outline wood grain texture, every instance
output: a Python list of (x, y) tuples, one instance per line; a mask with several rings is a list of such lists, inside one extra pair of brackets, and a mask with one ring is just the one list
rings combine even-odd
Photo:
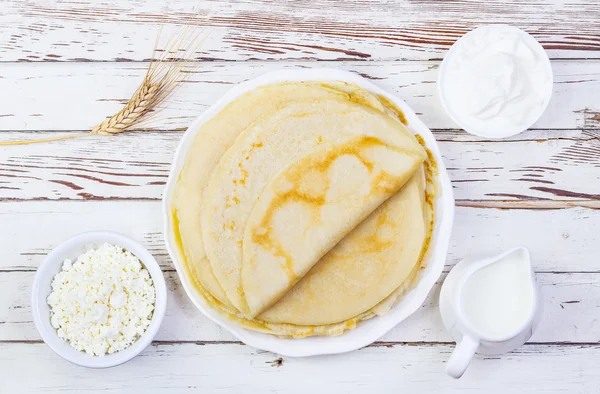
[[(0, 66), (0, 130), (88, 130), (106, 117), (116, 113), (129, 99), (142, 80), (147, 68), (147, 63), (101, 63), (49, 64), (45, 65), (12, 63)], [(153, 121), (145, 125), (146, 128), (165, 130), (185, 130), (193, 120), (236, 84), (274, 70), (283, 69), (322, 67), (337, 68), (357, 73), (401, 98), (418, 114), (428, 127), (436, 129), (458, 128), (446, 114), (439, 101), (436, 86), (439, 62), (423, 62), (210, 62), (202, 63)], [(600, 102), (597, 98), (600, 90), (600, 61), (553, 61), (554, 91), (548, 109), (533, 127), (537, 129), (575, 129), (600, 130)]]
[[(597, 235), (600, 231), (600, 210), (580, 208), (558, 209), (500, 209), (457, 207), (446, 267), (447, 271), (458, 261), (468, 255), (491, 255), (521, 244), (527, 245), (531, 252), (537, 272), (587, 272), (600, 273), (597, 257)], [(174, 270), (163, 242), (161, 202), (157, 201), (35, 201), (25, 202), (0, 202), (0, 248), (3, 257), (0, 261), (0, 272), (17, 271), (34, 271), (53, 248), (65, 239), (82, 232), (98, 230), (110, 230), (119, 232), (139, 241), (155, 256), (164, 270)]]
[[(537, 278), (540, 285), (544, 304), (544, 310), (541, 324), (530, 341), (537, 343), (600, 343), (600, 321), (596, 318), (600, 312), (600, 273), (572, 273), (568, 274), (538, 273)], [(190, 301), (185, 293), (175, 272), (164, 272), (168, 290), (168, 308), (156, 340), (171, 342), (189, 341), (194, 342), (237, 341), (232, 335), (203, 316)], [(29, 299), (34, 272), (15, 272), (4, 272), (0, 277), (0, 341), (22, 341), (41, 340), (33, 323)], [(438, 309), (439, 289), (445, 276), (444, 274), (422, 307), (414, 314), (396, 327), (381, 339), (382, 342), (452, 342), (453, 340), (443, 327)]]
[[(453, 348), (449, 345), (405, 345), (370, 347), (347, 354), (299, 359), (279, 357), (271, 353), (257, 351), (251, 347), (234, 344), (205, 345), (187, 344), (158, 344), (150, 347), (134, 360), (117, 368), (94, 370), (74, 366), (60, 359), (44, 344), (9, 344), (0, 344), (0, 369), (11, 376), (10, 380), (0, 380), (0, 388), (5, 392), (32, 393), (54, 392), (129, 393), (133, 391), (159, 393), (204, 392), (235, 393), (243, 392), (286, 393), (319, 393), (326, 389), (327, 393), (396, 393), (400, 390), (407, 393), (482, 392), (494, 394), (517, 393), (562, 392), (595, 393), (600, 385), (595, 362), (600, 355), (600, 345), (568, 347), (545, 345), (526, 346), (516, 352), (500, 357), (477, 357), (461, 380), (455, 380), (442, 376), (446, 362)], [(35, 379), (32, 379), (31, 365), (35, 365)]]
[[(600, 392), (600, 379), (595, 366), (600, 355), (600, 267), (598, 263), (600, 217), (600, 3), (596, 0), (516, 1), (354, 0), (342, 1), (320, 0), (275, 1), (271, 0), (139, 0), (126, 2), (115, 0), (0, 0), (0, 141), (45, 137), (84, 131), (121, 108), (142, 80), (160, 23), (169, 37), (176, 25), (191, 23), (212, 28), (211, 37), (195, 55), (200, 67), (145, 131), (112, 138), (95, 137), (36, 146), (0, 147), (0, 393), (89, 392), (117, 393), (218, 392), (352, 393), (359, 392), (395, 393), (482, 392), (489, 393)], [(464, 256), (492, 254), (522, 243), (530, 248), (544, 300), (544, 316), (530, 344), (502, 357), (477, 357), (460, 382), (442, 375), (454, 344), (440, 321), (437, 303), (442, 277), (421, 309), (374, 345), (348, 354), (304, 359), (284, 358), (240, 344), (232, 335), (204, 318), (185, 296), (163, 243), (160, 200), (176, 145), (189, 124), (235, 84), (278, 68), (332, 67), (356, 72), (404, 99), (434, 131), (452, 179), (458, 206), (445, 272)], [(60, 359), (43, 343), (33, 325), (29, 297), (35, 270), (49, 251), (67, 237), (88, 230), (114, 230), (137, 239), (159, 259), (168, 285), (168, 309), (156, 342), (132, 361), (120, 367), (101, 371), (83, 369)], [(449, 46), (470, 28), (489, 23), (509, 23), (527, 30), (543, 44), (552, 60), (555, 83), (550, 107), (531, 131), (500, 141), (491, 141), (465, 134), (446, 116), (437, 98), (436, 85), (439, 63)]]
[[(138, 132), (109, 137), (91, 136), (53, 143), (3, 147), (0, 151), (0, 200), (88, 200), (157, 199), (161, 197), (170, 169), (170, 165), (182, 132)], [(492, 141), (440, 141), (439, 145), (453, 184), (456, 199), (466, 203), (478, 200), (489, 201), (511, 201), (552, 200), (561, 201), (600, 200), (600, 191), (597, 186), (600, 181), (600, 138), (595, 133), (581, 133), (582, 139), (553, 139)], [(5, 140), (15, 139), (42, 138), (56, 133), (33, 133), (14, 132), (1, 134)], [(549, 135), (545, 130), (542, 135)]]
[(190, 0), (143, 2), (125, 2), (116, 0), (63, 2), (5, 0), (0, 18), (0, 61), (34, 62), (143, 60), (150, 57), (159, 24), (171, 25), (190, 24), (214, 28), (212, 39), (195, 56), (211, 60), (278, 60), (299, 59), (322, 60), (414, 60), (439, 59), (454, 41), (469, 30), (483, 23), (507, 23), (523, 28), (539, 40), (553, 58), (600, 58), (600, 6), (596, 0), (536, 1), (420, 1), (333, 1), (327, 0), (303, 1), (268, 1), (250, 0), (198, 2)]

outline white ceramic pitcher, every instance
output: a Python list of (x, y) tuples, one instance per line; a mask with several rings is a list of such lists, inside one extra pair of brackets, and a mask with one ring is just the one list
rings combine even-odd
[[(508, 352), (524, 344), (531, 336), (541, 313), (541, 299), (532, 267), (528, 250), (524, 247), (518, 247), (492, 257), (483, 259), (466, 259), (460, 262), (451, 270), (443, 284), (440, 295), (440, 312), (444, 325), (456, 341), (457, 345), (447, 364), (446, 372), (453, 377), (460, 378), (468, 366), (475, 353), (487, 355), (495, 355)], [(519, 318), (508, 331), (496, 332), (492, 335), (477, 328), (472, 319), (466, 314), (461, 297), (467, 283), (472, 276), (484, 268), (496, 263), (505, 262), (513, 258), (509, 264), (517, 264), (512, 262), (518, 260), (524, 274), (529, 277), (519, 279), (523, 283), (529, 283), (530, 289), (529, 298), (522, 304), (527, 305), (518, 312)], [(516, 290), (511, 285), (510, 276), (503, 278), (506, 283), (503, 290), (507, 292)], [(491, 313), (496, 313), (492, 310), (485, 310), (478, 318)], [(494, 288), (499, 287), (499, 282), (495, 284)], [(475, 280), (480, 276), (476, 276), (471, 280)], [(503, 314), (508, 312), (504, 309)], [(502, 280), (499, 275), (498, 280)]]

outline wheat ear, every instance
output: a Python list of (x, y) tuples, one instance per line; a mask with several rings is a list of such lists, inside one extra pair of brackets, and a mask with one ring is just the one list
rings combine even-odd
[(111, 135), (125, 131), (130, 128), (151, 111), (161, 100), (161, 91), (166, 88), (158, 84), (154, 83), (146, 76), (144, 80), (133, 96), (129, 101), (119, 112), (95, 126), (90, 132), (90, 134)]
[(9, 145), (24, 145), (70, 139), (88, 135), (112, 135), (127, 131), (146, 122), (173, 93), (190, 74), (189, 70), (184, 72), (185, 67), (199, 46), (207, 36), (206, 31), (199, 34), (192, 34), (189, 27), (182, 30), (168, 41), (160, 56), (156, 58), (157, 49), (160, 35), (159, 31), (150, 63), (143, 81), (126, 105), (117, 113), (97, 125), (89, 132), (49, 138), (32, 140), (0, 142), (0, 146)]

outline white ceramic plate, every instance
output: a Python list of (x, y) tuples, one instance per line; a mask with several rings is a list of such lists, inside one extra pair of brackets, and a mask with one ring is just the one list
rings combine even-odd
[[(194, 121), (181, 139), (175, 155), (163, 198), (164, 232), (167, 248), (176, 268), (186, 293), (201, 312), (210, 319), (229, 331), (240, 340), (248, 345), (280, 354), (286, 356), (295, 357), (348, 352), (365, 346), (375, 341), (413, 313), (421, 306), (442, 272), (445, 262), (454, 215), (454, 201), (451, 184), (435, 139), (430, 130), (419, 120), (414, 112), (406, 103), (356, 74), (336, 69), (287, 69), (271, 72), (237, 85)], [(427, 267), (423, 272), (417, 286), (403, 297), (401, 301), (385, 315), (362, 322), (355, 328), (340, 336), (332, 337), (311, 337), (300, 339), (285, 339), (245, 329), (239, 326), (209, 307), (204, 300), (195, 290), (192, 279), (187, 276), (182, 265), (183, 260), (176, 245), (171, 214), (172, 199), (176, 181), (184, 163), (189, 148), (195, 136), (203, 124), (222, 110), (227, 104), (243, 94), (260, 86), (288, 81), (341, 81), (353, 83), (367, 90), (385, 97), (402, 110), (408, 122), (408, 127), (412, 132), (421, 135), (437, 161), (439, 172), (438, 183), (440, 188), (435, 203), (435, 223), (428, 256)]]

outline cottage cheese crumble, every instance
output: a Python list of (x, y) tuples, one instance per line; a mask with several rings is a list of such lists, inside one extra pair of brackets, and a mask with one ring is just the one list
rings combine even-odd
[(52, 280), (52, 291), (46, 300), (51, 309), (51, 324), (57, 331), (58, 336), (66, 341), (76, 349), (92, 355), (101, 356), (125, 349), (138, 339), (146, 330), (150, 324), (154, 309), (155, 297), (155, 288), (148, 272), (135, 255), (119, 247), (108, 244), (104, 244), (97, 249), (92, 249), (77, 258), (74, 263), (68, 259), (63, 262), (62, 269)]

